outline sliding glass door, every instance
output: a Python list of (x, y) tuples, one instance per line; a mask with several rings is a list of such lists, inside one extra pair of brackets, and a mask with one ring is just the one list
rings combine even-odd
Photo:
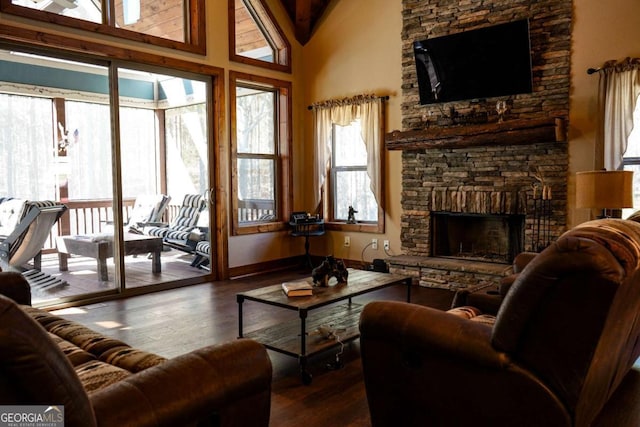
[(42, 263), (1, 266), (21, 272), (37, 269), (52, 280), (41, 286), (32, 286), (34, 304), (43, 305), (138, 289), (143, 286), (168, 286), (203, 281), (211, 277), (207, 252), (211, 217), (206, 195), (210, 186), (208, 113), (212, 80), (204, 76), (185, 75), (167, 70), (148, 70), (82, 59), (0, 50), (0, 150), (6, 165), (0, 175), (0, 216), (5, 202), (49, 200), (67, 205), (67, 211), (51, 229), (43, 247)]
[[(134, 202), (133, 208), (125, 211), (123, 217), (124, 262), (127, 287), (132, 288), (157, 284), (172, 280), (195, 279), (209, 274), (208, 264), (201, 254), (209, 237), (209, 211), (205, 196), (209, 184), (206, 82), (174, 74), (162, 74), (118, 67), (118, 79), (120, 130), (120, 158), (123, 200)], [(147, 256), (139, 256), (147, 250), (151, 250)], [(139, 251), (134, 246), (143, 247)]]

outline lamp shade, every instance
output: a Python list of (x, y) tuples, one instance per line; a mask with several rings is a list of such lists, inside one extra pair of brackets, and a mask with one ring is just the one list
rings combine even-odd
[(633, 207), (633, 171), (611, 171), (602, 170), (598, 171), (576, 172), (576, 207), (581, 208), (616, 209), (629, 208)]

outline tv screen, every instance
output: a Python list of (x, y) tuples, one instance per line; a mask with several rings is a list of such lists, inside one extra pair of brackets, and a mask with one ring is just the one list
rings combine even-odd
[(528, 20), (524, 19), (512, 22), (414, 42), (413, 46), (417, 72), (421, 104), (426, 104), (512, 95), (532, 92), (532, 79), (530, 45)]

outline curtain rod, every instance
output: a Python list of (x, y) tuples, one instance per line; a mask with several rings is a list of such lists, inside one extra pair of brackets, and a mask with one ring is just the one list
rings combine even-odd
[[(384, 100), (389, 100), (390, 97), (388, 95), (386, 96), (382, 96), (376, 97)], [(314, 106), (312, 105), (310, 105), (306, 107), (309, 110), (313, 110)], [(345, 98), (347, 99), (337, 100), (334, 101), (342, 101), (349, 100), (349, 98)], [(353, 97), (353, 99), (357, 100), (358, 97)], [(330, 100), (329, 102), (331, 102)]]
[(605, 62), (600, 68), (588, 68), (586, 73), (590, 75), (611, 68), (619, 68), (618, 72), (636, 67), (640, 67), (640, 58), (634, 58), (628, 57), (623, 60), (618, 61), (614, 60), (610, 60)]

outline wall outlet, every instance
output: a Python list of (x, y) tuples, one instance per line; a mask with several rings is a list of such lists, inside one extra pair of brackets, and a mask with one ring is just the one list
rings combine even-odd
[(389, 240), (384, 240), (383, 245), (385, 251), (388, 251), (390, 249), (390, 245)]
[(349, 236), (345, 236), (344, 241), (344, 247), (350, 247), (350, 238)]
[(373, 250), (377, 250), (378, 248), (378, 240), (374, 238), (374, 240), (373, 238), (371, 242), (372, 244), (372, 248)]

